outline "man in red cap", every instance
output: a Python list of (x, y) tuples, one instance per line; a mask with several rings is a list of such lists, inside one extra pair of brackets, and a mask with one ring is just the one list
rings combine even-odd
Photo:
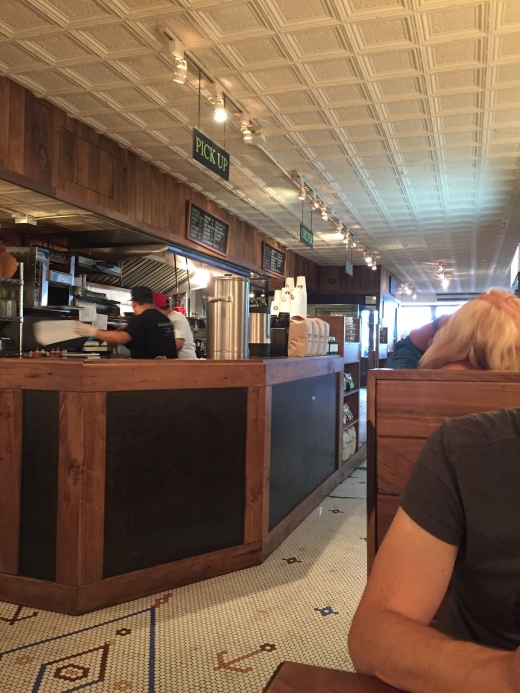
[(154, 293), (153, 297), (156, 308), (173, 323), (177, 351), (179, 359), (197, 359), (193, 335), (187, 318), (181, 313), (171, 309), (167, 296), (161, 293)]

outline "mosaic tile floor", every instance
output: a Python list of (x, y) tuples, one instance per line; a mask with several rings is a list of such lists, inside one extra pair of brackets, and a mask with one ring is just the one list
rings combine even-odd
[(344, 669), (351, 669), (346, 644), (348, 629), (365, 583), (366, 567), (366, 519), (365, 506), (366, 470), (360, 469), (338, 486), (263, 565), (79, 617), (71, 617), (0, 603), (0, 693), (71, 693), (79, 690), (100, 693), (127, 691), (136, 693), (260, 693), (277, 665), (284, 659)]

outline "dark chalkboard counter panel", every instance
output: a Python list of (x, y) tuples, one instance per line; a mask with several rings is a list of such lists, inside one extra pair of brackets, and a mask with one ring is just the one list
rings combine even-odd
[[(0, 438), (3, 450), (0, 471), (0, 497), (7, 499), (0, 510), (0, 600), (74, 615), (259, 564), (349, 472), (341, 464), (340, 436), (343, 362), (339, 356), (235, 361), (176, 362), (119, 360), (90, 362), (42, 361), (7, 359), (0, 361)], [(35, 415), (43, 407), (42, 424), (34, 428)], [(37, 499), (43, 478), (46, 498)], [(34, 513), (34, 497), (38, 502), (38, 519)], [(272, 464), (271, 482), (265, 468)], [(293, 477), (305, 480), (294, 486)]]

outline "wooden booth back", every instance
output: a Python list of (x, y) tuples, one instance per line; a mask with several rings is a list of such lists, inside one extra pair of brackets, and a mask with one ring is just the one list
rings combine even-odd
[(520, 373), (483, 371), (465, 371), (393, 370), (377, 369), (368, 372), (368, 464), (367, 493), (368, 525), (368, 562), (370, 570), (375, 555), (398, 509), (400, 493), (404, 490), (411, 471), (424, 444), (432, 432), (446, 419), (484, 411), (520, 407)]

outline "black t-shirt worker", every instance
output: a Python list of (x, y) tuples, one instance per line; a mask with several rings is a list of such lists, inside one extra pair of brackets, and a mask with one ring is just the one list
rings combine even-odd
[(169, 319), (156, 309), (153, 303), (153, 293), (150, 288), (142, 286), (132, 289), (132, 302), (134, 317), (130, 319), (125, 329), (112, 331), (100, 330), (89, 324), (79, 323), (76, 328), (77, 333), (82, 336), (91, 337), (113, 344), (126, 346), (130, 350), (132, 359), (150, 359), (163, 358), (172, 359), (177, 357), (173, 325)]

